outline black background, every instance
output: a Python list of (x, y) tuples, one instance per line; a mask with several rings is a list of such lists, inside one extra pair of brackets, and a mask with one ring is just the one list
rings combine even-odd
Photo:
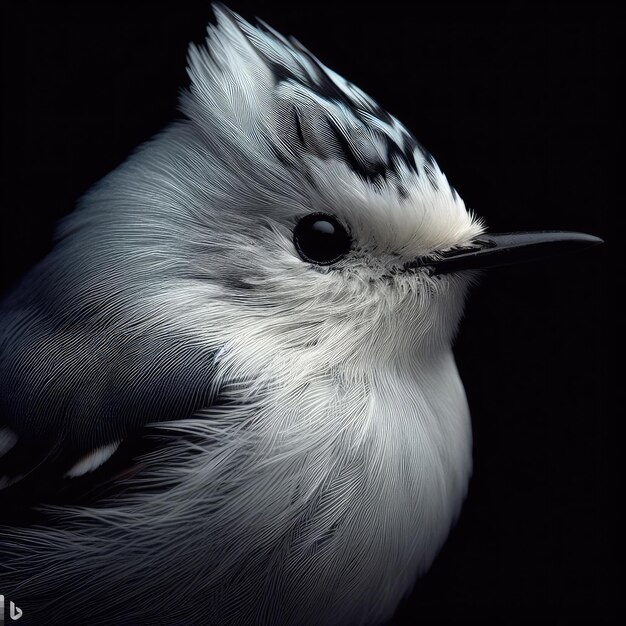
[[(325, 63), (357, 84), (407, 125), (436, 158), (469, 207), (485, 218), (490, 230), (561, 229), (585, 231), (605, 238), (607, 245), (580, 255), (516, 268), (492, 270), (472, 292), (455, 350), (473, 414), (475, 471), (462, 517), (434, 566), (399, 611), (393, 624), (469, 623), (479, 620), (487, 624), (543, 623), (564, 624), (610, 621), (616, 607), (617, 579), (612, 556), (615, 551), (619, 448), (610, 394), (617, 386), (614, 361), (617, 332), (610, 301), (622, 284), (614, 270), (625, 236), (616, 221), (624, 206), (618, 187), (617, 152), (623, 138), (616, 91), (623, 78), (618, 15), (609, 5), (535, 5), (510, 1), (496, 5), (405, 4), (353, 5), (300, 5), (232, 1), (230, 6), (250, 20), (257, 14), (283, 33), (295, 35)], [(187, 42), (202, 40), (206, 23), (212, 19), (209, 4), (180, 1), (163, 3), (12, 3), (3, 11), (2, 100), (2, 289), (6, 288), (50, 248), (55, 220), (71, 210), (77, 198), (137, 146), (175, 117), (177, 92), (186, 85), (185, 60)]]

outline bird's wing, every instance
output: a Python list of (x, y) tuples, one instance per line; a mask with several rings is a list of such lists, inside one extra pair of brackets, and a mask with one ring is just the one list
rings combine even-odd
[(103, 328), (78, 326), (64, 328), (30, 312), (19, 310), (1, 317), (3, 333), (0, 349), (0, 497), (11, 506), (0, 506), (3, 514), (45, 498), (83, 493), (137, 468), (136, 459), (159, 443), (159, 430), (149, 425), (159, 422), (182, 419), (212, 405), (217, 393), (214, 354), (182, 340), (145, 333), (112, 333)]

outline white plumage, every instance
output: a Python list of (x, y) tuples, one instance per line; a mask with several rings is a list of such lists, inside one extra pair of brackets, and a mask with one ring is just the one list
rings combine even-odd
[[(466, 272), (438, 275), (410, 263), (471, 245), (483, 231), (431, 158), (398, 121), (357, 88), (321, 64), (296, 41), (288, 41), (264, 25), (254, 27), (224, 9), (216, 7), (217, 25), (209, 27), (206, 47), (190, 46), (189, 60), (190, 89), (181, 97), (185, 119), (172, 124), (89, 192), (61, 226), (55, 248), (2, 304), (0, 375), (2, 388), (0, 453), (33, 439), (69, 456), (61, 483), (101, 472), (118, 453), (118, 442), (151, 424), (160, 444), (134, 459), (132, 470), (115, 478), (116, 492), (88, 504), (42, 504), (45, 522), (36, 526), (6, 525), (0, 532), (5, 556), (0, 588), (17, 596), (27, 615), (46, 623), (135, 624), (378, 624), (388, 620), (417, 577), (429, 567), (460, 509), (471, 472), (471, 431), (467, 404), (450, 349), (471, 275)], [(306, 263), (294, 246), (292, 228), (301, 215), (330, 214), (348, 228), (353, 244), (349, 253), (330, 266)]]

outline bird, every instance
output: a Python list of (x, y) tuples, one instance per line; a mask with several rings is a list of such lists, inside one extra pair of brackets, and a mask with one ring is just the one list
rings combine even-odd
[(370, 96), (323, 64), (296, 39), (286, 38), (261, 20), (253, 24), (218, 3), (204, 43), (189, 45), (187, 65), (189, 84), (180, 96), (181, 115), (90, 190), (58, 227), (53, 249), (10, 290), (0, 304), (0, 587), (34, 624), (378, 625), (391, 620), (399, 604), (430, 567), (461, 512), (472, 470), (472, 431), (468, 404), (452, 351), (468, 290), (483, 269), (602, 243), (588, 234), (557, 231), (493, 234), (465, 204), (428, 151)]

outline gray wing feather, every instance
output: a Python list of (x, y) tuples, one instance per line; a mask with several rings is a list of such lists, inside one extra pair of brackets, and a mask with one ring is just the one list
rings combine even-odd
[(86, 449), (102, 445), (124, 437), (128, 432), (148, 423), (182, 418), (211, 403), (215, 392), (213, 355), (194, 346), (182, 345), (173, 340), (142, 335), (127, 336), (120, 333), (107, 333), (106, 329), (92, 330), (86, 328), (58, 329), (37, 316), (32, 317), (26, 328), (18, 322), (8, 323), (9, 329), (23, 326), (0, 354), (0, 413), (5, 423), (20, 436), (39, 441), (54, 441), (63, 437), (73, 447)]
[[(152, 423), (186, 418), (214, 403), (216, 392), (214, 353), (174, 338), (152, 335), (146, 332), (124, 333), (113, 328), (99, 327), (81, 317), (61, 321), (31, 300), (30, 307), (7, 305), (0, 315), (0, 426), (17, 436), (18, 443), (0, 458), (0, 486), (29, 492), (28, 500), (39, 499), (43, 483), (47, 492), (56, 490), (68, 469), (87, 453), (104, 445), (127, 439), (136, 443), (126, 447), (125, 456), (130, 460), (145, 427)], [(119, 472), (119, 463), (110, 465)], [(99, 478), (108, 478), (105, 471)]]

